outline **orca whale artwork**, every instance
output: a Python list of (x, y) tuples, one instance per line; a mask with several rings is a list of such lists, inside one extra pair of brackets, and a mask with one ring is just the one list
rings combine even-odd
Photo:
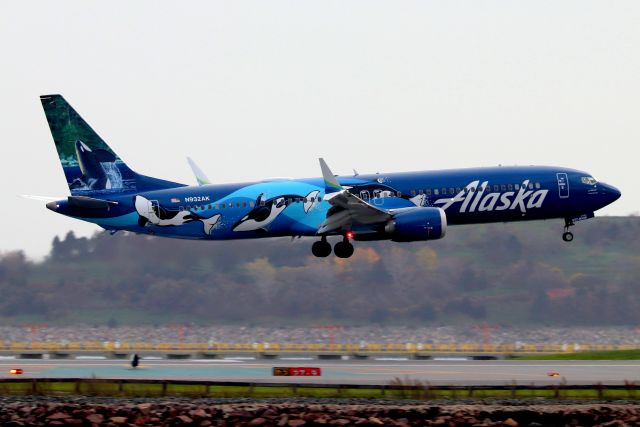
[(71, 193), (75, 195), (104, 192), (106, 193), (130, 190), (135, 184), (133, 174), (111, 149), (63, 99), (56, 97), (52, 97), (48, 99), (42, 99), (42, 103), (54, 141)]
[[(612, 203), (620, 197), (619, 189), (595, 179), (587, 172), (559, 166), (520, 166), (473, 168), (392, 173), (334, 175), (324, 160), (320, 159), (321, 177), (272, 179), (240, 184), (212, 184), (191, 159), (199, 185), (189, 186), (136, 173), (110, 148), (60, 95), (44, 95), (41, 100), (70, 192), (69, 198), (49, 202), (46, 207), (57, 213), (93, 223), (113, 233), (121, 230), (182, 239), (219, 240), (276, 237), (311, 237), (315, 239), (310, 251), (317, 257), (328, 257), (332, 252), (339, 258), (349, 258), (354, 252), (353, 241), (386, 240), (397, 242), (426, 241), (444, 238), (449, 225), (552, 219), (564, 220), (563, 241), (574, 240), (570, 228), (578, 221), (592, 218), (597, 210)], [(338, 239), (332, 248), (328, 238)]]

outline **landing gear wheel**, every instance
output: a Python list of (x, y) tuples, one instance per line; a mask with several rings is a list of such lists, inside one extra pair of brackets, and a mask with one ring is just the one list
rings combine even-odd
[(336, 243), (334, 247), (334, 253), (337, 257), (342, 258), (349, 258), (354, 252), (354, 248), (352, 244), (350, 242), (346, 241), (341, 241), (337, 243)]
[(563, 240), (566, 242), (570, 242), (574, 239), (573, 233), (569, 231), (570, 227), (574, 225), (575, 225), (573, 221), (573, 220), (565, 218), (565, 223), (564, 232), (562, 236)]
[(331, 245), (323, 238), (322, 240), (314, 242), (312, 246), (312, 252), (314, 256), (323, 258), (329, 256), (331, 253)]

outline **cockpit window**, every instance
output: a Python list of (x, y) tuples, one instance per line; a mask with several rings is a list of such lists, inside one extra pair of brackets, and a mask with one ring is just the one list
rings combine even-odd
[(594, 178), (590, 176), (585, 176), (587, 177), (581, 177), (581, 182), (584, 184), (591, 185), (595, 185), (597, 182), (598, 181)]

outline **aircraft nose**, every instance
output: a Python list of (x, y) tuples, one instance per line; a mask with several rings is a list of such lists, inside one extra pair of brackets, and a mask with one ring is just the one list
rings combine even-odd
[(600, 183), (599, 186), (600, 193), (604, 196), (608, 204), (612, 203), (621, 197), (621, 192), (615, 187), (611, 185), (604, 183)]

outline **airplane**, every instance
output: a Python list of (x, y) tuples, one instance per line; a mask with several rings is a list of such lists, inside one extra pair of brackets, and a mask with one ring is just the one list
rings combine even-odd
[[(622, 195), (615, 187), (598, 181), (589, 173), (573, 169), (549, 166), (505, 166), (414, 172), (359, 174), (355, 170), (353, 176), (335, 176), (324, 160), (320, 158), (321, 177), (299, 179), (274, 178), (253, 182), (212, 185), (202, 171), (190, 160), (199, 185), (191, 186), (136, 173), (103, 141), (61, 95), (43, 95), (41, 101), (71, 194), (64, 199), (51, 201), (45, 207), (57, 213), (96, 224), (112, 233), (122, 230), (172, 238), (207, 240), (221, 240), (278, 237), (315, 237), (310, 251), (317, 257), (327, 257), (333, 252), (338, 258), (349, 258), (354, 252), (353, 241), (390, 240), (396, 242), (427, 241), (444, 238), (449, 225), (553, 219), (564, 219), (563, 240), (569, 242), (574, 237), (570, 229), (576, 222), (594, 217), (594, 212), (614, 202)], [(329, 236), (339, 238), (332, 249)]]

